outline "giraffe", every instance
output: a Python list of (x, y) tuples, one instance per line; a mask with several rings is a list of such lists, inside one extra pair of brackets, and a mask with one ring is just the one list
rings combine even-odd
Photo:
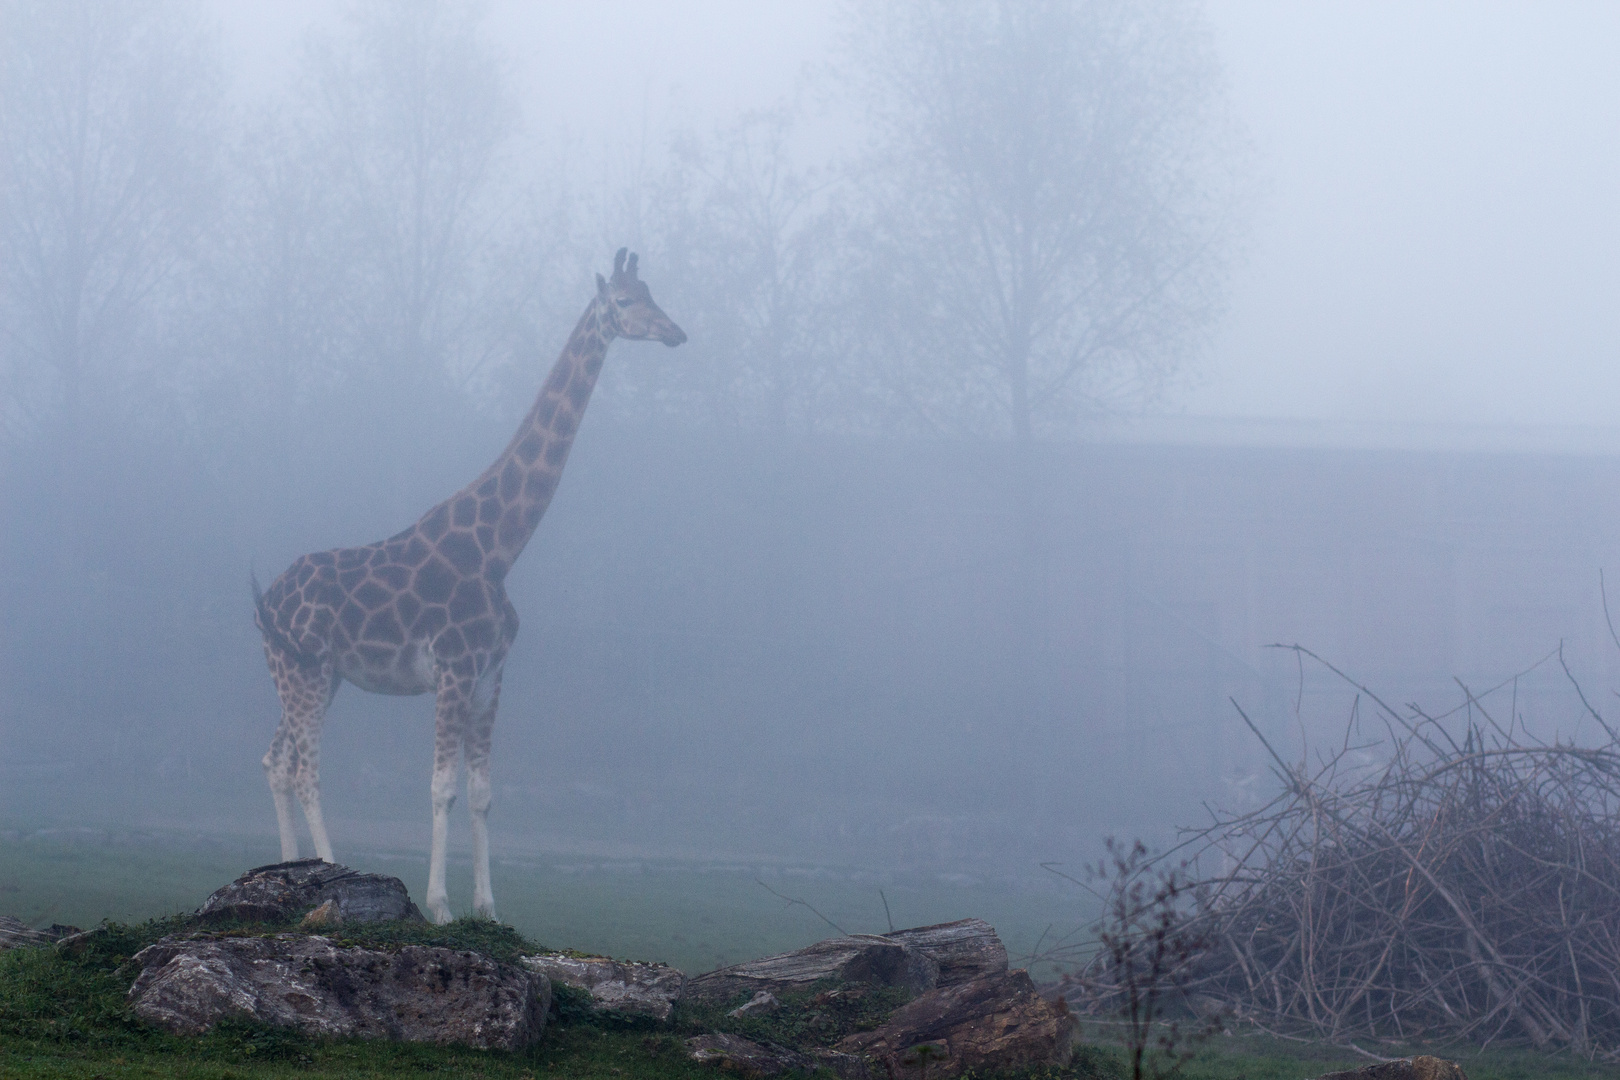
[(284, 862), (299, 858), (291, 800), (298, 797), (319, 859), (335, 861), (322, 814), (319, 790), (319, 745), (324, 714), (343, 679), (367, 691), (396, 695), (436, 694), (434, 759), (431, 782), (432, 830), (427, 906), (435, 923), (450, 921), (445, 875), (448, 816), (456, 794), (459, 760), (464, 756), (474, 843), (474, 910), (477, 915), (496, 918), (489, 868), (487, 814), (491, 800), (490, 751), (505, 657), (518, 629), (518, 618), (502, 583), (548, 507), (611, 341), (617, 337), (679, 345), (687, 336), (657, 305), (637, 274), (637, 255), (618, 250), (611, 279), (596, 276), (597, 290), (513, 439), (499, 457), (471, 483), (384, 542), (303, 555), (263, 591), (254, 579), (255, 618), (282, 708), (282, 717), (263, 762), (274, 801)]

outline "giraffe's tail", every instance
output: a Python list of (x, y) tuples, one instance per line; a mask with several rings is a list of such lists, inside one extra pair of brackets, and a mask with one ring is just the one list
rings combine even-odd
[(255, 608), (255, 622), (267, 642), (302, 666), (314, 667), (319, 665), (319, 657), (302, 650), (276, 625), (254, 571), (250, 570), (250, 582)]

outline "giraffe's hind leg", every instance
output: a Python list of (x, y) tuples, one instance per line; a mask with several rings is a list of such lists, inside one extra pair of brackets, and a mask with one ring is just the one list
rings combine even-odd
[(263, 760), (263, 764), (275, 806), (281, 846), (281, 861), (294, 861), (300, 856), (295, 823), (292, 814), (292, 781), (294, 766), (291, 755), (293, 743), (287, 732), (287, 723), (283, 719)]
[(321, 729), (325, 713), (337, 686), (329, 667), (314, 668), (299, 665), (268, 650), (283, 713), (282, 719), (263, 762), (276, 809), (284, 862), (298, 857), (298, 839), (290, 805), (294, 796), (301, 803), (317, 856), (328, 862), (335, 861), (321, 810), (319, 790), (319, 753)]

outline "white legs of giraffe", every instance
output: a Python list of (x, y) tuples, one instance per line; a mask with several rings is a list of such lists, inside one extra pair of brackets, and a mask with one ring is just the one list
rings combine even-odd
[[(490, 757), (493, 728), (499, 700), (504, 649), (475, 677), (478, 664), (470, 655), (440, 667), (437, 687), (434, 761), (431, 785), (432, 837), (426, 904), (430, 918), (441, 925), (452, 920), (445, 883), (449, 814), (455, 800), (459, 768), (465, 757), (474, 849), (474, 914), (496, 919), (491, 882), (487, 816), (491, 804)], [(283, 709), (282, 719), (263, 762), (276, 808), (283, 862), (299, 858), (299, 847), (292, 805), (294, 797), (301, 804), (319, 859), (335, 861), (322, 814), (319, 789), (320, 736), (324, 715), (339, 682), (329, 665), (318, 669), (300, 666), (270, 651), (270, 661)]]
[(319, 787), (320, 734), (324, 716), (337, 684), (330, 670), (313, 671), (287, 663), (278, 664), (271, 658), (283, 715), (263, 764), (276, 808), (283, 862), (299, 858), (299, 844), (291, 807), (292, 798), (296, 796), (308, 824), (317, 857), (332, 863), (334, 857), (321, 810)]
[(445, 884), (449, 814), (455, 800), (459, 768), (464, 756), (466, 762), (468, 795), (474, 843), (474, 915), (496, 919), (491, 882), (487, 820), (492, 794), (489, 765), (494, 721), (499, 698), (501, 666), (498, 660), (476, 683), (450, 670), (441, 673), (436, 708), (434, 767), (430, 789), (433, 817), (428, 890), (425, 898), (430, 919), (441, 924), (452, 920)]
[(492, 788), (490, 776), (490, 758), (493, 729), (500, 688), (500, 673), (497, 667), (487, 703), (474, 716), (464, 743), (467, 766), (468, 798), (472, 824), (474, 867), (474, 913), (493, 920), (497, 918), (492, 894), (487, 818), (492, 799)]

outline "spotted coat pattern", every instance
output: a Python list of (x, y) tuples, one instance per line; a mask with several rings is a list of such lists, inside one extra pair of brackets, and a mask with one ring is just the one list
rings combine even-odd
[(263, 761), (277, 810), (284, 860), (299, 857), (290, 801), (297, 797), (319, 858), (334, 861), (319, 802), (319, 744), (324, 713), (342, 680), (384, 695), (436, 694), (435, 747), (432, 782), (433, 836), (427, 903), (430, 915), (440, 922), (450, 919), (443, 873), (448, 813), (454, 799), (459, 760), (465, 759), (474, 837), (474, 909), (480, 914), (495, 917), (489, 879), (486, 817), (490, 801), (489, 760), (504, 661), (518, 629), (519, 619), (504, 590), (503, 580), (533, 533), (552, 498), (611, 341), (616, 337), (680, 344), (686, 336), (657, 306), (636, 274), (636, 256), (619, 251), (611, 280), (598, 279), (598, 293), (585, 311), (521, 427), (500, 457), (474, 481), (387, 541), (303, 555), (256, 598), (256, 618), (284, 714)]

